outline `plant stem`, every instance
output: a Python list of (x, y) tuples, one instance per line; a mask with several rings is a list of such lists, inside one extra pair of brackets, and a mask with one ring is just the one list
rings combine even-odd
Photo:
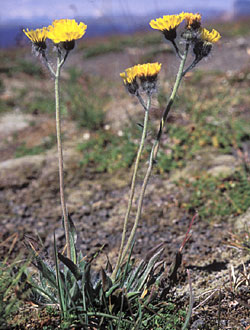
[(64, 184), (63, 161), (63, 153), (62, 149), (61, 132), (61, 117), (60, 113), (59, 92), (59, 86), (60, 70), (64, 62), (65, 61), (60, 61), (60, 57), (58, 55), (57, 62), (57, 67), (55, 77), (55, 93), (56, 115), (56, 124), (57, 138), (58, 154), (59, 174), (60, 194), (61, 204), (63, 215), (63, 220), (66, 240), (67, 252), (67, 256), (70, 260), (71, 258), (70, 246), (69, 233), (69, 226), (68, 215), (66, 207), (64, 189)]
[(133, 201), (135, 189), (136, 176), (137, 176), (138, 169), (139, 163), (143, 149), (147, 132), (149, 110), (151, 106), (151, 95), (148, 95), (148, 98), (146, 106), (145, 105), (142, 98), (141, 97), (139, 93), (137, 96), (140, 102), (144, 108), (145, 112), (143, 128), (141, 139), (135, 163), (133, 175), (131, 184), (130, 193), (127, 209), (124, 221), (123, 230), (120, 248), (117, 262), (114, 270), (112, 274), (111, 279), (114, 281), (121, 263), (121, 258), (124, 246), (126, 233), (127, 229), (128, 220), (130, 213)]
[(186, 69), (182, 74), (182, 76), (185, 76), (187, 72), (191, 70), (197, 65), (200, 60), (199, 60), (195, 58), (194, 60)]
[(139, 220), (141, 216), (143, 201), (145, 193), (146, 188), (151, 174), (152, 169), (156, 159), (163, 130), (163, 128), (167, 120), (168, 115), (175, 98), (181, 81), (185, 63), (187, 57), (189, 45), (187, 43), (186, 46), (185, 51), (181, 60), (179, 68), (173, 90), (169, 99), (161, 120), (159, 130), (155, 141), (152, 147), (149, 162), (148, 168), (143, 182), (139, 198), (137, 211), (133, 227), (129, 236), (128, 241), (123, 251), (120, 263), (122, 263), (128, 251), (128, 250), (134, 239)]
[(173, 45), (176, 52), (179, 58), (182, 59), (182, 54), (181, 54), (179, 49), (177, 45), (176, 44), (175, 40), (172, 40), (172, 45)]

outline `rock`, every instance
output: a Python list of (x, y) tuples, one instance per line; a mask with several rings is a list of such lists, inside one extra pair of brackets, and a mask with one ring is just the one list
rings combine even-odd
[(12, 113), (8, 113), (1, 117), (0, 120), (0, 128), (1, 136), (5, 136), (13, 133), (17, 133), (19, 131), (24, 129), (30, 125), (30, 121), (32, 120), (32, 116), (14, 112)]
[(215, 177), (220, 176), (227, 177), (233, 174), (236, 168), (225, 165), (217, 165), (219, 166), (212, 167), (212, 168), (208, 170), (208, 173)]
[(194, 176), (199, 174), (205, 171), (212, 176), (220, 176), (227, 177), (233, 174), (237, 167), (237, 161), (234, 156), (230, 155), (219, 155), (215, 153), (208, 149), (203, 151), (197, 155), (195, 160), (189, 162), (185, 168), (178, 170), (173, 171), (171, 175), (171, 180), (178, 180), (181, 178), (186, 178), (190, 179)]
[(235, 218), (230, 219), (230, 221), (236, 230), (245, 230), (249, 228), (250, 226), (250, 208), (248, 208), (248, 210), (246, 212), (235, 219)]
[(27, 156), (22, 158), (12, 159), (0, 163), (0, 188), (15, 187), (21, 187), (29, 184), (32, 178), (36, 177), (43, 166), (45, 162), (44, 156), (39, 155), (37, 156)]

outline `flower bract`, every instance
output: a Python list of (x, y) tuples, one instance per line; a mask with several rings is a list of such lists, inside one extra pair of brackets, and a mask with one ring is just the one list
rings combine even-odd
[(26, 29), (26, 32), (24, 28), (23, 31), (25, 34), (32, 42), (37, 48), (41, 49), (45, 49), (46, 47), (46, 45), (45, 40), (47, 39), (47, 35), (48, 33), (47, 29), (43, 27), (44, 28), (33, 30)]
[(81, 38), (85, 34), (87, 27), (83, 22), (78, 23), (73, 19), (62, 19), (58, 20), (54, 20), (52, 24), (48, 28), (48, 38), (52, 40), (55, 44), (64, 43), (65, 43), (66, 47), (69, 42), (68, 46), (73, 46), (71, 49), (74, 47), (74, 41)]
[(201, 34), (201, 39), (204, 41), (211, 43), (216, 43), (221, 37), (220, 33), (214, 29), (213, 29), (210, 33), (207, 29), (203, 28)]
[(201, 24), (201, 15), (198, 13), (195, 14), (191, 13), (183, 13), (183, 17), (185, 18), (187, 26), (186, 27), (187, 29), (191, 29), (196, 30), (200, 28)]
[(149, 24), (154, 29), (156, 29), (163, 32), (167, 40), (174, 40), (176, 37), (176, 29), (181, 23), (184, 19), (182, 12), (181, 14), (177, 15), (166, 15), (161, 18), (157, 18), (156, 20), (151, 20)]

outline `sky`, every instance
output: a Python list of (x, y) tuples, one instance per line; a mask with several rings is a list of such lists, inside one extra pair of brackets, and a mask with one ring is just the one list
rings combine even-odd
[(196, 6), (200, 7), (203, 6), (209, 9), (215, 8), (216, 9), (228, 11), (232, 10), (234, 0), (184, 0), (167, 1), (169, 0), (38, 0), (0, 0), (1, 9), (0, 20), (0, 24), (5, 24), (13, 20), (23, 19), (28, 20), (32, 20), (38, 17), (42, 17), (50, 19), (71, 18), (78, 16), (89, 16), (100, 17), (108, 15), (110, 16), (135, 14), (136, 15), (143, 15), (163, 9), (172, 11), (176, 8), (183, 8), (183, 10), (194, 10)]

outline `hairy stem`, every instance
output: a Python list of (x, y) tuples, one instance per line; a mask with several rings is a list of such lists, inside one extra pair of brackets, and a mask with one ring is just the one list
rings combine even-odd
[(199, 62), (200, 60), (195, 58), (193, 62), (188, 66), (182, 74), (183, 78), (185, 76), (187, 72), (192, 70)]
[(181, 60), (174, 87), (163, 115), (161, 120), (159, 130), (155, 141), (152, 147), (148, 166), (147, 171), (145, 175), (140, 194), (138, 204), (137, 211), (133, 227), (129, 236), (128, 241), (123, 251), (121, 259), (121, 263), (122, 263), (134, 239), (139, 220), (140, 220), (142, 209), (143, 201), (146, 189), (151, 173), (154, 164), (156, 159), (163, 130), (163, 128), (167, 120), (168, 115), (175, 98), (181, 81), (185, 63), (187, 56), (189, 46), (187, 43), (185, 51)]
[(171, 41), (174, 48), (176, 52), (176, 53), (180, 59), (182, 59), (182, 55), (175, 41), (176, 40), (173, 40)]
[(141, 139), (135, 163), (133, 175), (131, 184), (130, 193), (127, 209), (124, 221), (123, 230), (120, 248), (117, 262), (114, 270), (111, 277), (114, 281), (121, 263), (121, 258), (124, 246), (128, 222), (129, 217), (133, 201), (135, 189), (136, 178), (138, 170), (139, 163), (143, 149), (146, 136), (147, 132), (148, 120), (149, 111), (151, 104), (151, 95), (148, 96), (147, 104), (145, 105), (142, 98), (141, 97), (139, 93), (137, 96), (145, 111), (143, 130), (142, 132)]
[(64, 227), (66, 240), (67, 252), (67, 256), (70, 260), (71, 258), (70, 246), (69, 233), (69, 223), (68, 216), (65, 199), (64, 188), (64, 184), (63, 161), (63, 154), (61, 136), (61, 117), (60, 113), (59, 92), (59, 85), (60, 71), (64, 61), (60, 61), (60, 57), (58, 55), (57, 62), (57, 67), (55, 75), (55, 93), (56, 115), (56, 126), (57, 138), (58, 154), (59, 174), (60, 194), (61, 204), (63, 216)]

